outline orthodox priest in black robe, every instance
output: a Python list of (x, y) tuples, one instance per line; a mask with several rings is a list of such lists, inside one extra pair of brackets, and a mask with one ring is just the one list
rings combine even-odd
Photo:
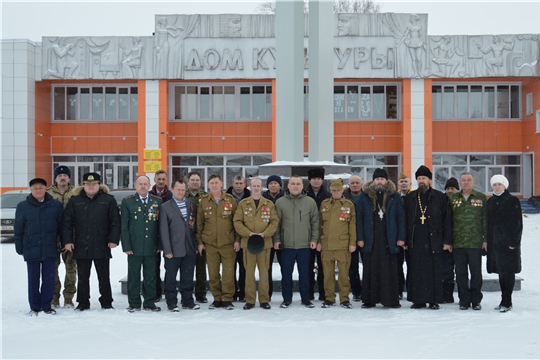
[(414, 309), (425, 308), (428, 303), (430, 308), (436, 310), (440, 308), (439, 303), (443, 303), (442, 254), (443, 249), (452, 251), (452, 229), (450, 213), (448, 209), (448, 201), (446, 195), (431, 187), (432, 171), (423, 165), (418, 168), (416, 175), (418, 189), (408, 194), (405, 199), (405, 206), (407, 221), (407, 239), (406, 246), (408, 253), (408, 267), (407, 300), (414, 304), (410, 307)]

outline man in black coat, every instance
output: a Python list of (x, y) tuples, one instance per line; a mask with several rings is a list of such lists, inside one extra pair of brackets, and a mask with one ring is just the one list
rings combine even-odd
[(100, 184), (101, 176), (97, 173), (85, 173), (83, 177), (83, 187), (76, 188), (65, 209), (63, 220), (63, 232), (62, 243), (66, 251), (73, 251), (77, 264), (77, 299), (78, 305), (75, 310), (84, 311), (90, 309), (90, 294), (89, 281), (92, 263), (93, 262), (98, 276), (100, 296), (99, 300), (103, 309), (112, 309), (113, 300), (110, 282), (110, 266), (111, 250), (119, 244), (120, 234), (120, 217), (117, 203), (114, 197), (110, 195), (108, 187)]
[(438, 310), (443, 299), (442, 264), (442, 250), (452, 251), (452, 229), (450, 213), (448, 211), (447, 199), (445, 194), (431, 187), (432, 171), (422, 164), (415, 173), (418, 184), (418, 189), (407, 194), (405, 201), (405, 207), (407, 222), (407, 239), (406, 246), (409, 253), (408, 274), (407, 300), (414, 303), (411, 308), (416, 309), (425, 308), (428, 302), (430, 309)]
[[(308, 176), (309, 184), (306, 190), (307, 196), (313, 198), (316, 203), (318, 211), (321, 204), (324, 200), (332, 197), (332, 194), (323, 186), (325, 173), (325, 169), (321, 167), (310, 168), (307, 172)], [(317, 282), (319, 293), (319, 300), (324, 301), (326, 298), (324, 288), (324, 278), (321, 253), (312, 248), (310, 256), (310, 263), (309, 261), (310, 270), (309, 274), (310, 280), (310, 295), (312, 300), (314, 300), (314, 296), (315, 274), (313, 270), (315, 266), (315, 259), (318, 265), (317, 274)]]

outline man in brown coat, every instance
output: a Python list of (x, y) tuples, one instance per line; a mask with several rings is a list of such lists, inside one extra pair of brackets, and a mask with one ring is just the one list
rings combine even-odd
[(351, 253), (356, 250), (356, 219), (355, 204), (342, 196), (344, 191), (342, 179), (335, 179), (331, 181), (330, 189), (333, 197), (322, 201), (320, 208), (320, 236), (317, 247), (317, 250), (321, 252), (324, 272), (324, 283), (326, 299), (322, 305), (323, 308), (328, 308), (335, 305), (335, 277), (334, 270), (337, 263), (339, 273), (338, 280), (340, 295), (340, 304), (342, 308), (353, 309), (349, 300), (350, 284), (348, 276), (351, 258)]
[[(208, 266), (210, 289), (215, 300), (208, 308), (213, 309), (222, 307), (228, 310), (234, 309), (232, 302), (235, 290), (234, 281), (234, 265), (236, 257), (236, 253), (241, 248), (233, 224), (233, 219), (237, 204), (233, 196), (222, 191), (223, 183), (220, 176), (214, 174), (209, 177), (208, 183), (209, 193), (200, 200), (197, 215), (197, 231), (196, 235), (198, 246), (198, 252), (202, 253), (205, 249)], [(222, 274), (220, 274), (220, 264), (222, 268)]]
[[(256, 296), (255, 265), (257, 265), (259, 273), (259, 298), (260, 306), (264, 309), (270, 309), (268, 273), (270, 253), (272, 246), (272, 236), (276, 231), (278, 226), (279, 220), (275, 211), (272, 201), (262, 197), (262, 181), (258, 178), (254, 178), (251, 183), (251, 187), (252, 195), (240, 202), (234, 217), (234, 225), (237, 232), (241, 237), (241, 246), (243, 250), (243, 259), (246, 270), (246, 282), (245, 286), (246, 302), (244, 306), (244, 310), (250, 310), (255, 306)], [(260, 235), (264, 240), (264, 249), (261, 254), (255, 255), (249, 252), (247, 248), (248, 240), (251, 235)]]

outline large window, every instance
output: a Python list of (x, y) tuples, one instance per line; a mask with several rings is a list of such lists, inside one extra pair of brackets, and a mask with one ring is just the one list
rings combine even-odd
[(351, 175), (358, 175), (362, 178), (364, 183), (371, 180), (374, 172), (377, 168), (384, 168), (389, 173), (389, 179), (396, 183), (398, 178), (399, 172), (401, 168), (400, 161), (400, 156), (396, 154), (378, 154), (374, 155), (366, 154), (355, 154), (351, 155), (343, 154), (335, 154), (334, 158), (334, 162), (341, 164), (347, 164), (351, 166)]
[(272, 158), (271, 154), (261, 154), (257, 155), (245, 154), (233, 154), (229, 155), (171, 155), (172, 171), (172, 180), (177, 179), (182, 179), (187, 182), (187, 174), (192, 171), (198, 171), (201, 175), (201, 187), (207, 191), (207, 180), (210, 175), (217, 174), (221, 176), (223, 180), (225, 188), (228, 188), (232, 183), (235, 176), (240, 175), (246, 178), (259, 176), (258, 166), (272, 162)]
[(269, 84), (229, 84), (180, 85), (176, 84), (171, 86), (171, 92), (172, 100), (174, 105), (171, 110), (171, 119), (180, 120), (260, 120), (272, 120), (272, 86)]
[(432, 86), (432, 119), (439, 119), (520, 119), (520, 84), (472, 84), (468, 85), (452, 84), (437, 84)]
[(334, 120), (343, 120), (398, 119), (398, 85), (393, 85), (345, 84), (334, 84)]
[(53, 86), (53, 105), (53, 120), (106, 121), (137, 121), (138, 117), (138, 89), (136, 86), (124, 85), (88, 85), (56, 86)]
[(472, 155), (462, 154), (433, 154), (434, 188), (443, 191), (447, 180), (451, 177), (458, 179), (463, 172), (470, 172), (475, 179), (475, 190), (485, 193), (491, 193), (490, 179), (493, 175), (502, 174), (509, 180), (509, 192), (520, 194), (522, 192), (521, 181), (521, 154), (476, 154)]

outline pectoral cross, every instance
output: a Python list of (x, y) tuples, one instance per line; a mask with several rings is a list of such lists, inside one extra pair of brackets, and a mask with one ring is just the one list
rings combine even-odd
[(380, 207), (378, 214), (381, 220), (383, 219), (384, 213)]
[(426, 218), (422, 213), (422, 216), (420, 218), (423, 226), (425, 219), (426, 221)]

